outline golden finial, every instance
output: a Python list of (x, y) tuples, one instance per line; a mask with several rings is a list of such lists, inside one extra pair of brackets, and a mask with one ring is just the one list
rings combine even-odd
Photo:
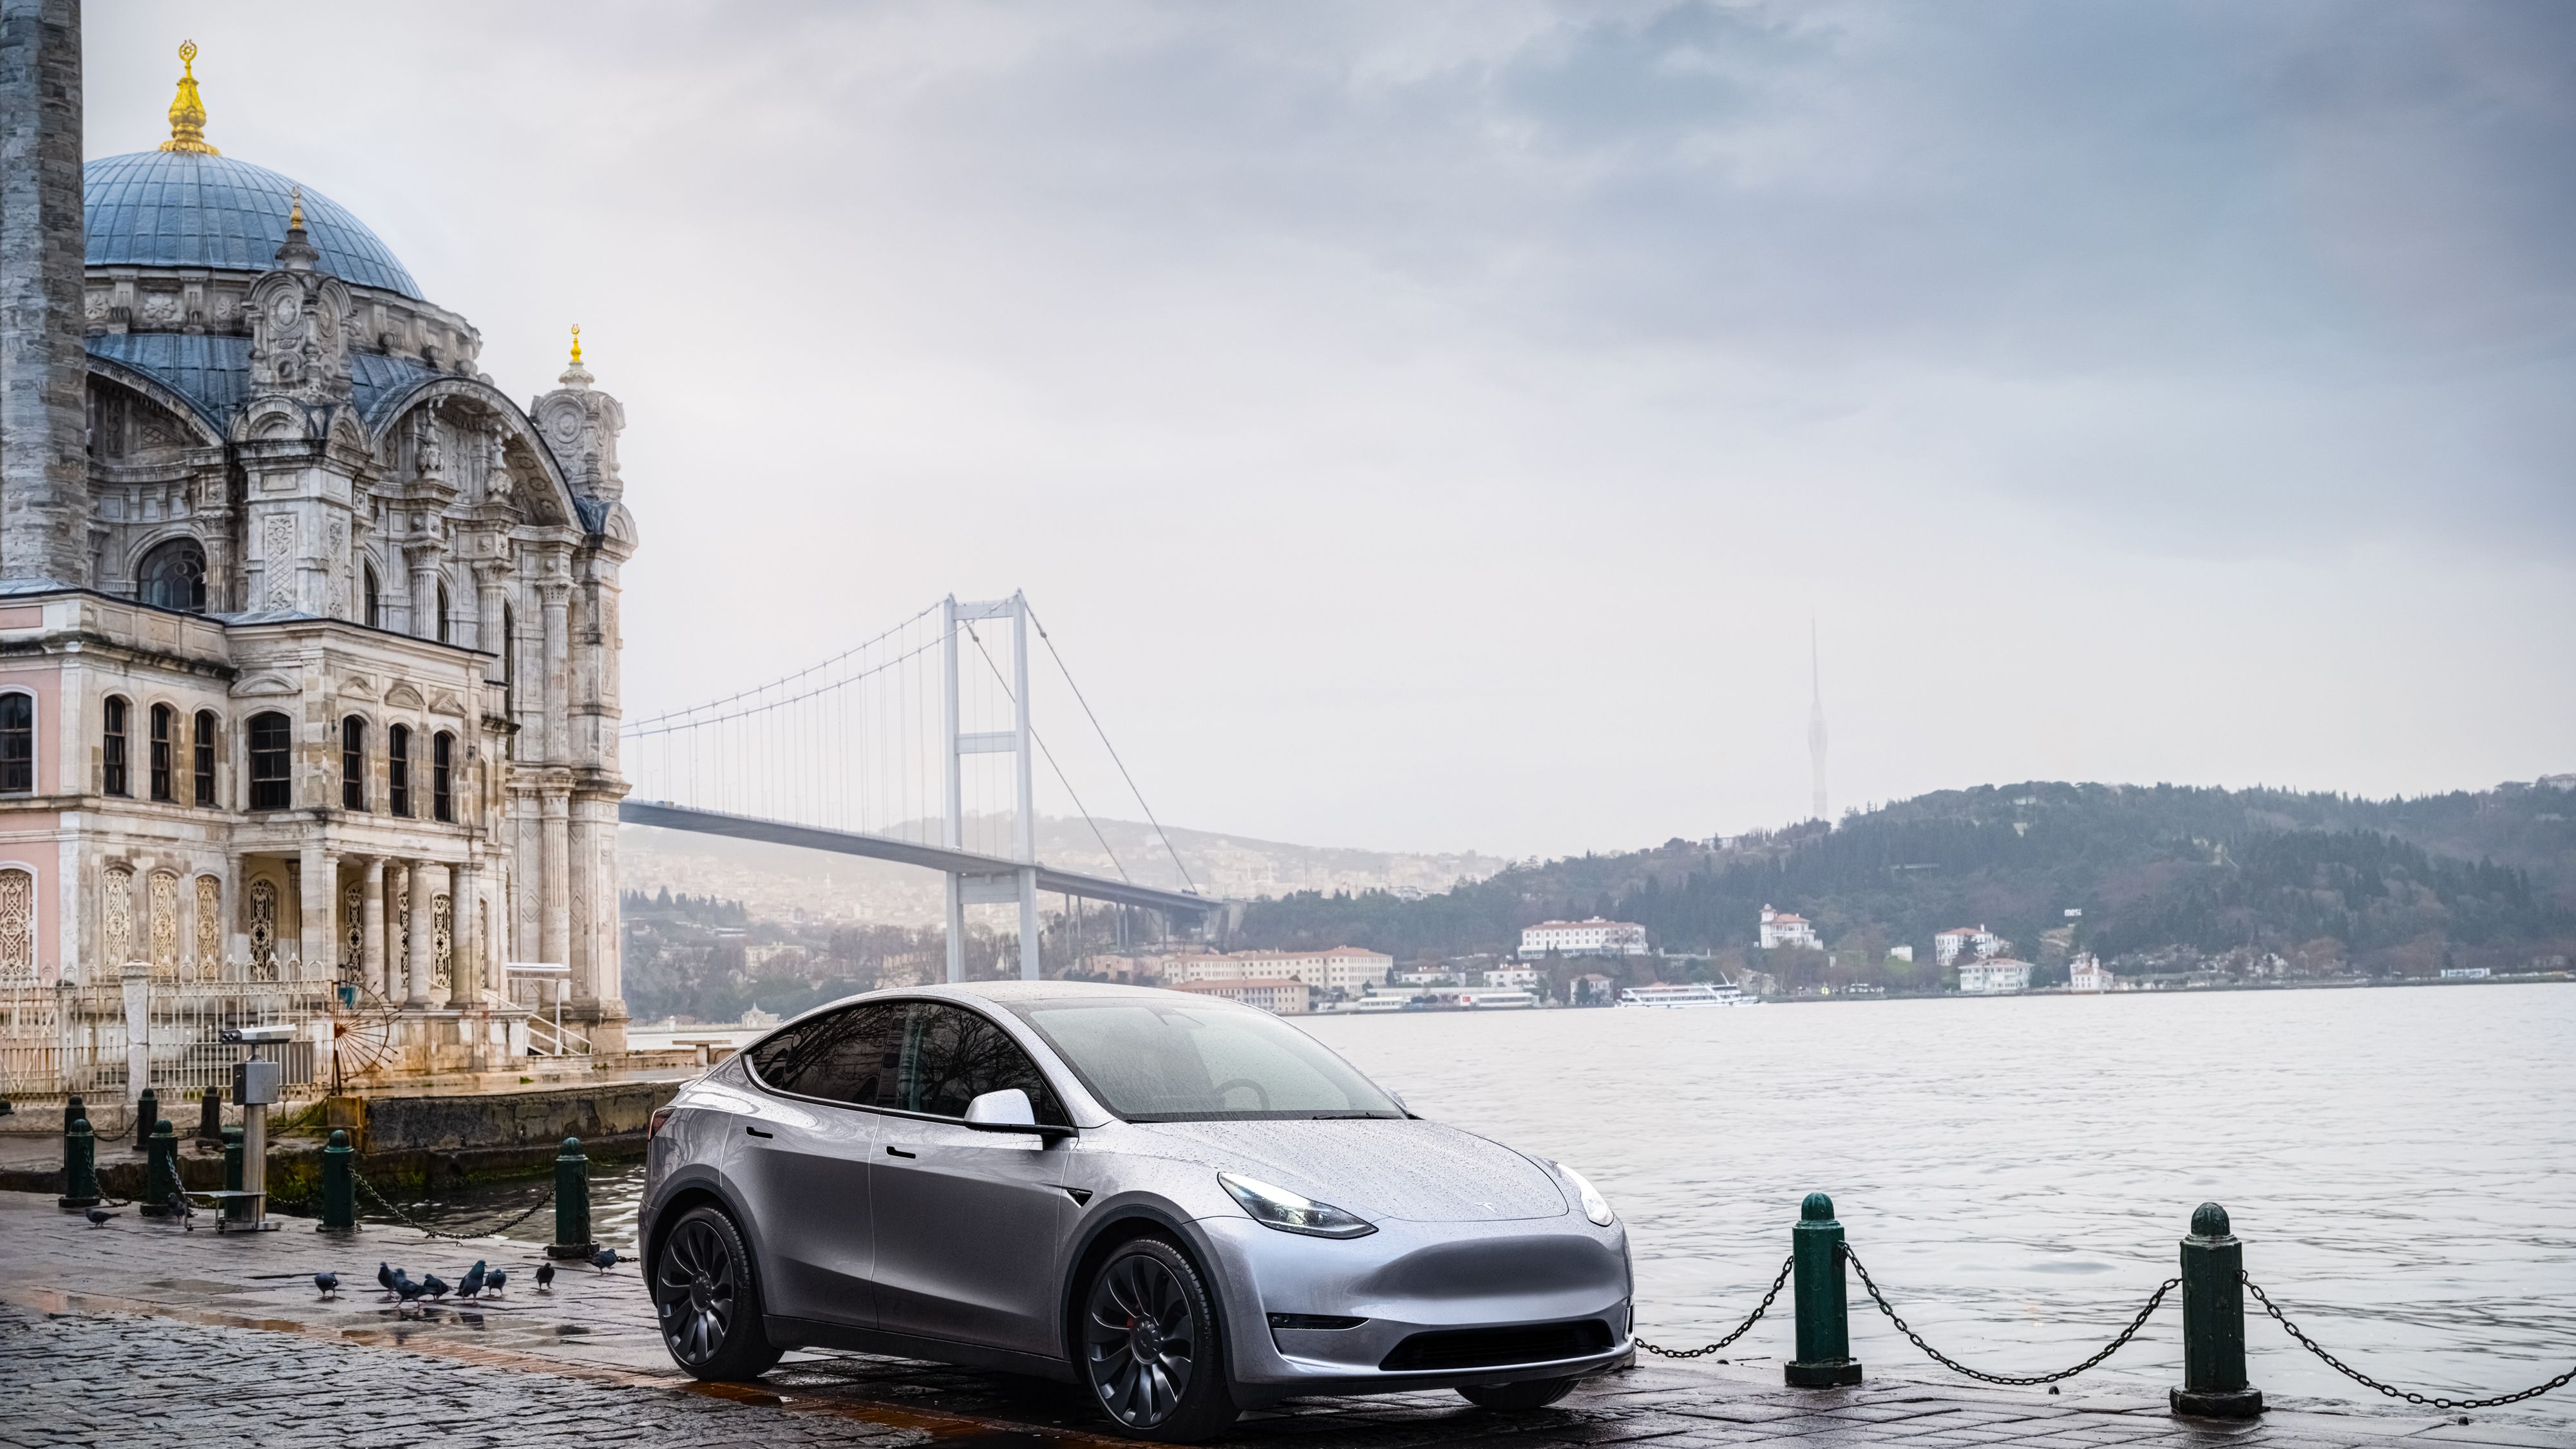
[(582, 357), (580, 341), (580, 327), (575, 323), (570, 329), (572, 337), (570, 359), (573, 366), (578, 367), (582, 361)]
[(291, 188), (291, 209), (288, 224), (290, 229), (301, 229), (306, 225), (301, 203), (300, 184)]
[(219, 155), (218, 149), (205, 141), (203, 131), (206, 115), (193, 74), (193, 61), (199, 51), (192, 39), (179, 46), (178, 54), (183, 62), (183, 74), (178, 83), (176, 95), (168, 113), (172, 136), (158, 148), (163, 151)]

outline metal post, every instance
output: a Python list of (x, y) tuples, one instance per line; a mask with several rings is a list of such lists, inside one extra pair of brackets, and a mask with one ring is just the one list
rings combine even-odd
[(1013, 627), (1016, 758), (1016, 857), (1024, 867), (1017, 872), (1020, 924), (1020, 970), (1023, 980), (1041, 979), (1041, 942), (1037, 901), (1032, 723), (1029, 677), (1029, 628), (1024, 593), (1015, 591), (1010, 602)]
[(545, 1250), (551, 1259), (587, 1259), (597, 1248), (591, 1237), (590, 1206), (587, 1177), (588, 1162), (578, 1137), (567, 1137), (563, 1141), (556, 1164), (555, 1198), (556, 1240)]
[(134, 1132), (134, 1151), (148, 1152), (154, 1124), (159, 1120), (159, 1099), (156, 1091), (147, 1085), (142, 1090), (136, 1104), (136, 1118)]
[(221, 1093), (218, 1088), (210, 1086), (205, 1088), (200, 1101), (201, 1111), (196, 1136), (199, 1141), (219, 1142), (224, 1140), (224, 1130), (221, 1123)]
[(2191, 1234), (2180, 1242), (2180, 1257), (2185, 1359), (2184, 1384), (2169, 1391), (2170, 1410), (2177, 1415), (2240, 1419), (2258, 1417), (2264, 1410), (2261, 1393), (2247, 1384), (2241, 1242), (2231, 1234), (2227, 1211), (2216, 1203), (2203, 1203), (2191, 1217)]
[(344, 1129), (334, 1129), (322, 1154), (322, 1209), (317, 1231), (351, 1231), (357, 1227), (354, 1209), (354, 1150)]
[(1849, 1356), (1847, 1303), (1842, 1248), (1845, 1236), (1828, 1195), (1817, 1191), (1803, 1199), (1800, 1222), (1793, 1228), (1794, 1290), (1797, 1358), (1783, 1367), (1787, 1385), (1802, 1387), (1826, 1387), (1858, 1384), (1862, 1379), (1862, 1365)]
[[(244, 1128), (229, 1128), (222, 1131), (224, 1159), (224, 1188), (229, 1193), (243, 1192), (244, 1176)], [(226, 1198), (221, 1216), (228, 1222), (248, 1222), (250, 1218), (246, 1201), (239, 1198)]]
[(144, 1216), (163, 1217), (170, 1215), (169, 1199), (181, 1189), (177, 1171), (177, 1139), (172, 1124), (165, 1119), (155, 1122), (148, 1144), (145, 1197), (138, 1210)]
[[(949, 849), (962, 849), (962, 759), (960, 751), (959, 656), (958, 646), (959, 610), (954, 594), (942, 602), (943, 646), (944, 824), (942, 842)], [(964, 981), (963, 877), (953, 871), (946, 874), (946, 981)]]
[(62, 1210), (83, 1210), (97, 1205), (101, 1200), (95, 1166), (95, 1137), (86, 1118), (75, 1116), (67, 1124), (64, 1136), (65, 1192), (57, 1201)]
[(253, 1195), (245, 1199), (247, 1224), (254, 1229), (266, 1228), (265, 1199), (265, 1171), (267, 1151), (266, 1115), (269, 1107), (263, 1101), (243, 1105), (242, 1118), (243, 1191)]

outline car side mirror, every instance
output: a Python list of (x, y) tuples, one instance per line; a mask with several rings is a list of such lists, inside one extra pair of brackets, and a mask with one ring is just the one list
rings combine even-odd
[(1036, 1121), (1033, 1106), (1026, 1092), (1017, 1088), (1007, 1088), (981, 1094), (969, 1102), (964, 1119), (965, 1126), (979, 1130), (1010, 1132), (1043, 1132)]

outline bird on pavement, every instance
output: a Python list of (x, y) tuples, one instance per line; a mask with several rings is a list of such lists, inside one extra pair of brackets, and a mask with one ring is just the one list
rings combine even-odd
[(424, 1275), (420, 1285), (423, 1292), (434, 1301), (451, 1291), (451, 1285), (433, 1273)]
[(313, 1281), (321, 1298), (329, 1299), (335, 1296), (338, 1285), (337, 1272), (329, 1271), (315, 1273)]
[(487, 1274), (486, 1291), (496, 1296), (502, 1294), (507, 1280), (506, 1270), (494, 1269)]
[(181, 1221), (184, 1229), (193, 1231), (193, 1218), (195, 1210), (182, 1191), (173, 1191), (169, 1196), (166, 1206), (168, 1215)]
[(536, 1269), (536, 1284), (540, 1291), (551, 1291), (551, 1284), (556, 1272), (552, 1262), (541, 1262)]
[(85, 1217), (93, 1228), (103, 1227), (109, 1220), (122, 1214), (94, 1206), (86, 1210)]
[(602, 1274), (621, 1260), (614, 1248), (602, 1248), (588, 1258), (591, 1265)]
[(395, 1295), (395, 1275), (386, 1262), (380, 1260), (376, 1277), (385, 1294), (384, 1301), (391, 1301)]
[(426, 1289), (424, 1284), (414, 1282), (398, 1270), (395, 1276), (394, 1290), (400, 1301), (398, 1313), (404, 1308), (413, 1306)]
[(455, 1290), (459, 1298), (475, 1298), (483, 1292), (488, 1280), (488, 1270), (485, 1260), (477, 1260), (463, 1276)]

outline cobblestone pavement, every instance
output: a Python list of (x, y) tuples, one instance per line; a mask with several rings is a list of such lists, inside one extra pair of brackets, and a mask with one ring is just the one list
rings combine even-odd
[[(1104, 1422), (1074, 1389), (862, 1355), (794, 1353), (758, 1385), (709, 1389), (676, 1374), (654, 1333), (637, 1270), (563, 1269), (550, 1293), (533, 1288), (539, 1245), (498, 1239), (440, 1244), (408, 1229), (370, 1228), (351, 1240), (318, 1235), (302, 1220), (268, 1234), (189, 1232), (126, 1215), (96, 1230), (35, 1194), (0, 1197), (0, 1445), (463, 1445), (907, 1445), (932, 1442), (950, 1449), (1100, 1449)], [(1450, 1393), (1302, 1400), (1242, 1420), (1227, 1442), (1287, 1449), (1560, 1449), (1644, 1442), (1679, 1449), (1742, 1445), (2053, 1449), (2318, 1449), (2423, 1443), (2576, 1449), (2576, 1433), (2423, 1415), (2275, 1413), (2250, 1426), (2176, 1420), (2158, 1403), (2129, 1398), (1989, 1390), (1881, 1375), (1842, 1391), (1788, 1391), (1768, 1362), (1644, 1366), (1591, 1381), (1553, 1410), (1513, 1417), (1475, 1409)], [(513, 1273), (505, 1298), (402, 1312), (373, 1288), (378, 1259), (454, 1281), (476, 1257)], [(329, 1267), (350, 1285), (333, 1301), (317, 1296), (310, 1275)]]

